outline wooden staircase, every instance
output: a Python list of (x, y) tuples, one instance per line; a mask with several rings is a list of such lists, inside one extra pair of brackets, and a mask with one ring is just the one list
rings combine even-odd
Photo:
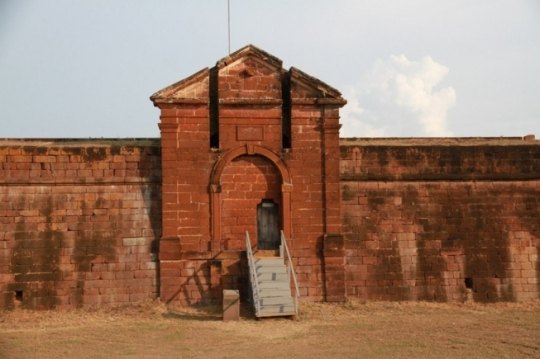
[[(298, 289), (289, 253), (283, 241), (285, 240), (282, 233), (282, 247), (280, 250), (280, 256), (260, 256), (253, 253), (249, 239), (249, 235), (246, 231), (246, 242), (250, 275), (252, 301), (255, 311), (256, 317), (284, 316), (294, 316), (298, 314), (297, 305)], [(296, 292), (294, 297), (291, 292), (291, 278), (293, 281)]]
[(254, 298), (258, 303), (259, 310), (258, 317), (280, 315), (296, 315), (295, 306), (290, 287), (290, 279), (283, 258), (279, 257), (257, 257), (256, 254), (254, 259), (255, 265), (255, 274), (259, 291), (258, 298)]

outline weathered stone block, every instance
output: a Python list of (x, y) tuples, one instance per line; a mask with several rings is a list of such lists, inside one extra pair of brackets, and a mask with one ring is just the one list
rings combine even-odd
[(233, 290), (227, 289), (223, 291), (223, 320), (227, 321), (240, 320), (240, 296), (238, 290)]

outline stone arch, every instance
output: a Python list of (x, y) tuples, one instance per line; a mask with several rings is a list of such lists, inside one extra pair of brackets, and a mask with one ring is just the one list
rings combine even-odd
[(222, 200), (221, 195), (221, 176), (226, 166), (236, 158), (245, 155), (258, 155), (267, 159), (275, 166), (279, 173), (281, 178), (282, 225), (285, 234), (289, 239), (291, 235), (291, 196), (292, 186), (290, 173), (288, 168), (284, 161), (275, 153), (269, 149), (262, 146), (247, 144), (230, 149), (221, 157), (216, 162), (212, 171), (210, 180), (211, 208), (212, 242), (212, 252), (218, 252), (221, 247), (221, 204)]
[(226, 165), (236, 158), (243, 155), (259, 155), (268, 159), (274, 164), (280, 173), (283, 184), (291, 184), (290, 174), (288, 168), (284, 162), (279, 156), (269, 149), (262, 146), (245, 144), (247, 145), (242, 145), (229, 150), (215, 163), (211, 176), (210, 183), (212, 185), (220, 185), (221, 175)]

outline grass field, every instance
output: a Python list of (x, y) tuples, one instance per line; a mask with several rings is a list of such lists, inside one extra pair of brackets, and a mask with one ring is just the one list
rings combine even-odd
[(11, 312), (0, 312), (0, 358), (247, 358), (512, 358), (540, 358), (540, 301), (530, 303), (481, 305), (477, 304), (390, 303), (302, 304), (300, 316), (295, 319), (273, 319), (255, 320), (246, 316), (237, 322), (222, 322), (218, 311), (212, 308), (190, 309), (168, 309), (156, 302), (137, 306), (111, 310), (58, 312), (37, 312), (18, 310)]

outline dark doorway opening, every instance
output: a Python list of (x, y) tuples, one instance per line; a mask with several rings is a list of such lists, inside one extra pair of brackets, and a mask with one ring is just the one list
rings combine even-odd
[(263, 199), (257, 206), (257, 248), (261, 250), (274, 250), (279, 249), (280, 243), (280, 232), (279, 205), (270, 199)]

